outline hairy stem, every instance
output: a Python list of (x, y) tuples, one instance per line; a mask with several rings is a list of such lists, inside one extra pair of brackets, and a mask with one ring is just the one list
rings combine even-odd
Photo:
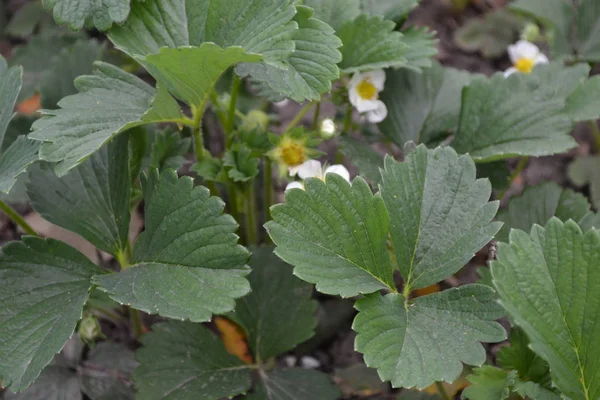
[(17, 213), (14, 209), (4, 202), (0, 200), (0, 208), (13, 222), (19, 226), (29, 235), (35, 236), (39, 236), (31, 226)]
[(239, 76), (234, 73), (231, 92), (231, 96), (227, 120), (227, 124), (225, 128), (226, 139), (228, 143), (229, 142), (231, 134), (233, 131), (235, 123), (235, 118), (239, 93), (239, 91), (241, 84), (241, 80)]
[(270, 220), (270, 208), (273, 203), (273, 181), (272, 177), (273, 173), (272, 162), (267, 156), (265, 159), (265, 168), (264, 173), (265, 177), (264, 182), (264, 191), (265, 189), (264, 198), (264, 205), (265, 219), (266, 221)]
[[(136, 339), (139, 339), (143, 333), (143, 326), (140, 315), (138, 310), (128, 306), (130, 320)], [(125, 249), (117, 253), (116, 257), (121, 266), (121, 270), (125, 270), (131, 267), (131, 246), (128, 241)]]
[(313, 106), (314, 102), (309, 102), (303, 107), (295, 117), (288, 125), (285, 130), (285, 132), (287, 132), (294, 128), (302, 119), (310, 109)]
[(505, 195), (508, 190), (519, 176), (526, 166), (529, 159), (529, 158), (530, 157), (526, 156), (521, 158), (516, 168), (510, 176), (509, 179), (509, 183), (507, 189), (504, 190), (499, 193), (498, 198), (499, 200), (503, 199)]
[(246, 196), (246, 237), (248, 245), (254, 245), (258, 244), (256, 228), (257, 228), (256, 214), (256, 210), (255, 189), (254, 180), (247, 185), (245, 192)]
[(315, 105), (315, 111), (312, 126), (312, 130), (317, 132), (318, 128), (319, 121), (321, 109), (321, 102), (317, 102)]

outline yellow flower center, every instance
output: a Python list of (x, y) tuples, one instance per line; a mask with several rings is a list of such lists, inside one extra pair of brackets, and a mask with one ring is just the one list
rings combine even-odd
[(306, 149), (303, 143), (298, 141), (295, 141), (291, 139), (285, 139), (280, 143), (279, 148), (279, 154), (281, 159), (285, 165), (290, 166), (296, 166), (301, 164), (305, 162), (307, 158), (306, 153)]
[(357, 86), (356, 89), (360, 97), (365, 100), (373, 100), (377, 98), (378, 92), (377, 88), (370, 81), (365, 79), (360, 82)]
[(534, 67), (534, 62), (532, 59), (526, 58), (521, 58), (519, 59), (518, 59), (514, 66), (518, 71), (522, 73), (527, 74), (531, 73)]

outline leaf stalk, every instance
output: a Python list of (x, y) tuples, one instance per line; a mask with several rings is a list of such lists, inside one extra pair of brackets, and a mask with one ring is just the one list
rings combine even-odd
[(29, 235), (35, 236), (39, 236), (31, 226), (17, 213), (14, 209), (4, 202), (0, 200), (0, 208), (13, 222), (19, 226)]

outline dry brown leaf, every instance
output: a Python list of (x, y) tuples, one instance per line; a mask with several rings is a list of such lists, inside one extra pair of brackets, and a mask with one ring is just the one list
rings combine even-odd
[(216, 326), (220, 334), (221, 339), (227, 351), (231, 354), (236, 356), (246, 363), (251, 365), (253, 362), (253, 358), (250, 352), (246, 335), (240, 326), (225, 317), (216, 317), (214, 320)]
[(34, 94), (34, 95), (18, 104), (16, 108), (17, 112), (26, 115), (32, 115), (36, 114), (41, 107), (41, 97), (39, 93)]
[(413, 293), (413, 297), (420, 297), (439, 292), (441, 288), (439, 284), (434, 284), (423, 288), (417, 289), (412, 292)]
[[(466, 380), (464, 376), (461, 377), (454, 381), (453, 383), (441, 382), (443, 388), (445, 392), (450, 398), (454, 398), (456, 395), (458, 393), (465, 388), (471, 384)], [(441, 395), (438, 389), (436, 384), (433, 384), (423, 390), (430, 394), (436, 394)]]

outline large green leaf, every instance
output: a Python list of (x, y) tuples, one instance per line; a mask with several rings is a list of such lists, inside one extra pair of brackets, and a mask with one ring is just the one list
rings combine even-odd
[(362, 10), (372, 15), (383, 16), (384, 18), (396, 21), (405, 18), (413, 8), (417, 6), (420, 0), (360, 0)]
[(373, 195), (367, 183), (360, 177), (350, 184), (337, 174), (328, 174), (325, 182), (315, 179), (305, 180), (305, 190), (294, 189), (286, 192), (286, 203), (273, 206), (271, 212), (273, 219), (265, 225), (273, 241), (277, 245), (276, 254), (295, 267), (294, 272), (300, 278), (316, 285), (319, 291), (330, 294), (338, 294), (344, 297), (351, 297), (363, 293), (371, 293), (380, 289), (395, 290), (391, 265), (386, 244), (389, 224), (389, 217), (381, 196)]
[(49, 166), (45, 165), (29, 173), (28, 194), (34, 209), (47, 220), (82, 236), (98, 248), (114, 255), (123, 254), (127, 250), (130, 216), (130, 206), (131, 188), (129, 176), (129, 137), (122, 135), (114, 139), (82, 164), (61, 178), (57, 177)]
[(230, 398), (238, 394), (244, 393), (251, 387), (251, 378), (250, 369), (241, 360), (227, 352), (219, 338), (203, 325), (184, 322), (169, 322), (152, 325), (153, 331), (142, 338), (143, 347), (137, 351), (136, 358), (141, 364), (134, 372), (134, 378), (138, 391), (137, 397), (146, 400), (213, 400), (226, 397)]
[(394, 30), (395, 26), (394, 22), (377, 17), (373, 17), (363, 14), (355, 19), (344, 23), (337, 33), (343, 44), (341, 49), (342, 57), (340, 68), (344, 73), (350, 73), (390, 67), (401, 67), (407, 64), (405, 54), (409, 48), (403, 41), (403, 34)]
[(5, 60), (0, 55), (0, 147), (3, 147), (4, 138), (6, 131), (14, 113), (14, 109), (19, 93), (21, 89), (23, 72), (22, 68), (16, 67), (7, 68)]
[(152, 54), (139, 59), (144, 61), (150, 71), (158, 81), (165, 84), (174, 95), (191, 106), (198, 107), (204, 107), (214, 85), (222, 74), (230, 67), (241, 62), (259, 62), (263, 57), (259, 55), (247, 53), (240, 47), (221, 48), (213, 43), (205, 43), (198, 47), (187, 47), (175, 49), (167, 48), (162, 48), (158, 54)]
[[(339, 77), (339, 69), (337, 65), (343, 58), (338, 49), (342, 44), (339, 38), (335, 36), (333, 28), (312, 16), (313, 12), (310, 7), (297, 6), (298, 13), (295, 18), (299, 28), (291, 34), (295, 44), (295, 51), (287, 60), (277, 65), (266, 64), (248, 64), (237, 67), (237, 72), (243, 75), (250, 75), (258, 82), (260, 93), (268, 97), (282, 96), (300, 102), (306, 99), (319, 100), (322, 94), (331, 91), (332, 81)], [(270, 93), (274, 92), (275, 96)]]
[(385, 88), (381, 95), (381, 99), (386, 105), (388, 109), (388, 117), (379, 126), (382, 132), (402, 148), (409, 140), (418, 143), (427, 143), (435, 139), (449, 135), (457, 129), (459, 120), (461, 91), (471, 80), (473, 75), (467, 72), (443, 67), (437, 62), (432, 67), (421, 72), (404, 69), (393, 71), (388, 71)]
[(531, 348), (549, 363), (554, 384), (566, 397), (575, 400), (591, 400), (600, 397), (600, 376), (598, 372), (598, 362), (600, 354), (600, 343), (597, 339), (600, 334), (600, 305), (597, 294), (600, 288), (600, 233), (593, 228), (584, 234), (574, 221), (564, 223), (553, 217), (544, 228), (535, 225), (529, 234), (516, 229), (511, 232), (510, 244), (500, 243), (497, 255), (498, 259), (492, 262), (492, 275), (502, 303), (512, 318), (525, 332), (531, 341)]
[(38, 160), (38, 151), (40, 147), (40, 143), (29, 139), (25, 136), (19, 136), (0, 156), (0, 192), (8, 194), (16, 183), (19, 176), (26, 171), (29, 166)]
[(522, 155), (541, 156), (563, 152), (578, 145), (569, 134), (573, 124), (565, 110), (567, 97), (575, 86), (568, 87), (568, 82), (579, 79), (583, 70), (577, 67), (565, 69), (558, 64), (537, 66), (531, 75), (514, 74), (507, 78), (499, 73), (488, 79), (476, 79), (463, 91), (462, 106), (458, 131), (452, 145), (459, 153), (469, 153), (476, 161), (490, 161)]
[(360, 5), (360, 0), (304, 0), (303, 4), (314, 9), (315, 17), (325, 22), (336, 30), (340, 29), (344, 22), (355, 19), (361, 12)]
[(317, 303), (311, 299), (313, 287), (297, 278), (292, 273), (292, 267), (284, 263), (273, 254), (273, 246), (254, 249), (250, 264), (253, 272), (248, 277), (252, 291), (249, 295), (243, 297), (237, 301), (235, 310), (230, 316), (243, 327), (247, 334), (249, 344), (257, 360), (267, 360), (292, 349), (298, 344), (310, 339), (314, 334), (314, 329), (317, 323), (315, 315)]
[(594, 0), (583, 0), (579, 2), (578, 17), (576, 21), (577, 31), (577, 40), (576, 51), (579, 59), (594, 62), (600, 62), (600, 3)]
[(328, 376), (322, 372), (297, 368), (290, 369), (277, 369), (262, 375), (262, 380), (252, 394), (247, 396), (245, 400), (312, 400), (316, 399), (323, 400), (334, 400), (339, 399), (341, 394), (338, 388), (333, 384)]
[(572, 220), (579, 222), (590, 213), (590, 205), (586, 197), (569, 189), (564, 189), (554, 182), (548, 182), (526, 188), (521, 196), (511, 198), (507, 207), (498, 213), (497, 219), (504, 222), (504, 226), (496, 236), (497, 240), (508, 242), (510, 229), (518, 229), (529, 232), (535, 224), (543, 226), (553, 217), (557, 217), (563, 221)]
[(401, 163), (388, 156), (385, 162), (385, 169), (382, 173), (381, 194), (387, 208), (390, 212), (390, 231), (399, 270), (406, 282), (407, 290), (425, 287), (442, 280), (459, 270), (472, 258), (474, 254), (491, 240), (501, 227), (501, 223), (491, 222), (499, 206), (498, 202), (488, 202), (491, 195), (491, 185), (487, 179), (476, 179), (476, 168), (469, 155), (459, 156), (451, 147), (428, 150), (421, 144), (414, 152), (408, 155), (405, 162)]
[(139, 78), (111, 65), (97, 62), (94, 75), (80, 77), (74, 82), (80, 94), (66, 97), (59, 102), (60, 110), (44, 110), (46, 116), (34, 123), (32, 132), (29, 137), (33, 139), (43, 141), (40, 151), (40, 159), (51, 162), (56, 162), (55, 172), (60, 176), (64, 175), (71, 169), (77, 166), (116, 135), (138, 125), (156, 122), (163, 122), (180, 118), (180, 111), (174, 99), (165, 91), (159, 88), (158, 92)]
[(583, 121), (590, 121), (600, 118), (600, 77), (597, 76), (592, 78), (588, 81), (580, 84), (575, 90), (567, 99), (567, 111), (571, 118), (576, 122)]
[(0, 376), (3, 386), (8, 387), (15, 392), (23, 391), (37, 378), (42, 370), (62, 348), (73, 332), (89, 294), (92, 276), (103, 272), (80, 253), (66, 244), (55, 240), (26, 237), (23, 242), (13, 242), (3, 247), (0, 256)]
[(132, 266), (121, 273), (96, 277), (95, 282), (115, 300), (150, 313), (156, 313), (170, 318), (187, 319), (197, 322), (210, 320), (213, 314), (230, 312), (234, 307), (234, 300), (248, 293), (250, 289), (248, 282), (244, 277), (250, 270), (245, 264), (249, 253), (241, 246), (237, 245), (237, 224), (231, 216), (223, 214), (224, 202), (216, 197), (210, 197), (209, 190), (201, 186), (195, 187), (191, 178), (187, 177), (179, 179), (174, 171), (168, 170), (159, 175), (154, 169), (144, 181), (145, 219), (145, 230), (138, 239), (133, 250)]
[(45, 7), (53, 9), (53, 14), (55, 19), (58, 24), (64, 24), (75, 30), (81, 29), (89, 21), (93, 22), (94, 26), (100, 30), (107, 30), (115, 23), (119, 24), (125, 22), (130, 12), (130, 0), (45, 0), (43, 3)]
[(357, 333), (355, 348), (364, 354), (365, 363), (371, 367), (377, 368), (382, 380), (390, 380), (393, 387), (424, 388), (436, 381), (453, 382), (461, 373), (463, 368), (461, 362), (472, 365), (482, 365), (486, 358), (485, 348), (478, 342), (497, 342), (506, 339), (506, 333), (503, 327), (493, 320), (500, 318), (503, 314), (502, 307), (497, 304), (494, 292), (491, 288), (481, 285), (466, 285), (418, 298), (410, 301), (399, 294), (389, 294), (385, 296), (373, 294), (356, 302), (356, 307), (359, 312), (354, 321), (353, 328)]

